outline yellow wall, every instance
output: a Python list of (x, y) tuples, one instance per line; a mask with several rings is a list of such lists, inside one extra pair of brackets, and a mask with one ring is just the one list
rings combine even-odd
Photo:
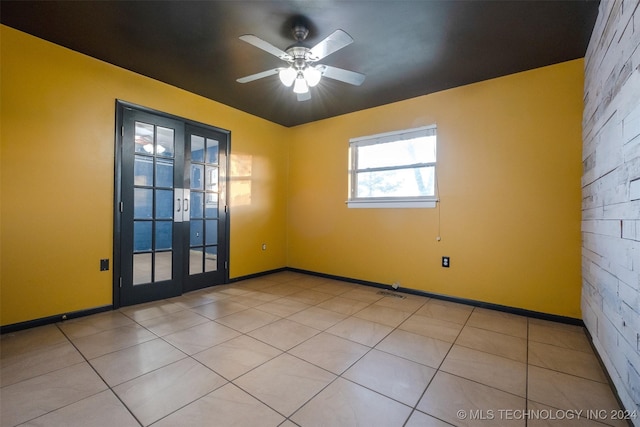
[[(2, 25), (1, 30), (1, 208), (0, 323), (4, 325), (112, 304), (112, 272), (99, 272), (99, 258), (112, 258), (113, 246), (114, 126), (115, 100), (119, 99), (230, 130), (232, 171), (240, 175), (231, 178), (231, 278), (286, 266), (285, 236), (286, 214), (287, 129), (226, 106), (49, 43)], [(262, 242), (268, 243), (268, 250), (263, 252), (260, 248)]]
[[(313, 271), (389, 284), (398, 281), (404, 287), (542, 312), (580, 318), (580, 276), (581, 136), (583, 60), (575, 60), (296, 127), (293, 131), (290, 152), (288, 246), (288, 266)], [(439, 209), (348, 209), (345, 204), (347, 196), (348, 142), (349, 138), (434, 124), (438, 126), (438, 185), (441, 202)], [(442, 256), (451, 256), (451, 269), (440, 267)], [(442, 241), (436, 241), (439, 226)]]
[[(580, 318), (580, 197), (583, 60), (577, 60), (288, 129), (226, 106), (1, 26), (1, 210), (0, 321), (3, 325), (112, 304), (112, 272), (99, 272), (99, 258), (112, 258), (114, 138), (115, 99), (119, 99), (231, 130), (231, 278), (287, 266), (382, 283), (400, 282), (403, 287)], [(348, 138), (432, 124), (438, 124), (440, 209), (371, 210), (346, 208)], [(451, 269), (440, 268), (440, 256), (451, 256)], [(436, 242), (440, 219), (441, 242)], [(267, 242), (267, 252), (259, 247)]]

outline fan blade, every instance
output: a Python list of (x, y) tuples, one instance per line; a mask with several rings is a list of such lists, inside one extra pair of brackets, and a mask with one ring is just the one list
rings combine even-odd
[(240, 78), (237, 79), (237, 82), (242, 83), (246, 83), (266, 77), (278, 74), (281, 69), (282, 68), (277, 68), (275, 69), (267, 70), (262, 72), (247, 76)]
[(297, 100), (300, 101), (306, 101), (311, 99), (310, 91), (305, 93), (297, 93)]
[(354, 42), (353, 38), (343, 30), (336, 30), (331, 34), (308, 51), (307, 59), (311, 61), (318, 61)]
[(331, 66), (324, 65), (320, 65), (316, 67), (322, 74), (325, 77), (340, 81), (357, 86), (361, 85), (364, 81), (366, 76), (363, 74)]
[(286, 61), (292, 61), (293, 59), (290, 55), (266, 41), (257, 37), (257, 36), (250, 34), (239, 36), (239, 38), (242, 40), (279, 58)]

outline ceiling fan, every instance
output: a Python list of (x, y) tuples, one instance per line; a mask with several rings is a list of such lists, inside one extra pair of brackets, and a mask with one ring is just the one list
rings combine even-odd
[(305, 25), (297, 24), (292, 29), (293, 36), (296, 42), (283, 51), (264, 40), (252, 34), (242, 35), (240, 39), (271, 54), (288, 63), (288, 67), (279, 67), (237, 79), (238, 83), (246, 83), (266, 77), (278, 74), (281, 81), (287, 87), (293, 86), (293, 91), (297, 96), (298, 101), (305, 101), (311, 98), (309, 88), (317, 85), (323, 76), (329, 78), (357, 86), (361, 85), (365, 78), (364, 74), (335, 67), (316, 63), (331, 54), (353, 43), (353, 38), (343, 30), (338, 29), (314, 46), (309, 48), (304, 42), (310, 32)]

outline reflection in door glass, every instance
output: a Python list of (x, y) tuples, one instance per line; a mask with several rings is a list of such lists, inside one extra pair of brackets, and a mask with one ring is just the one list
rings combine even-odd
[(191, 135), (191, 162), (197, 162), (204, 163), (204, 151), (205, 145), (204, 138), (196, 135)]
[(191, 135), (191, 162), (190, 166), (191, 180), (191, 209), (189, 273), (191, 275), (218, 270), (217, 257), (218, 231), (219, 224), (218, 219), (219, 211), (218, 207), (219, 189), (219, 141), (195, 135)]
[(155, 265), (154, 278), (156, 282), (166, 280), (170, 280), (172, 277), (172, 257), (173, 255), (171, 251), (166, 252), (155, 252)]
[(206, 252), (205, 257), (205, 272), (213, 271), (217, 271), (217, 246), (209, 246), (205, 248)]
[(133, 285), (145, 284), (151, 282), (151, 269), (152, 263), (151, 259), (152, 255), (151, 253), (144, 253), (140, 254), (133, 254)]
[(145, 186), (153, 186), (153, 157), (137, 155), (136, 154), (134, 162), (134, 185)]
[(174, 198), (175, 150), (175, 130), (167, 127), (157, 126), (147, 123), (135, 122), (134, 149), (134, 175), (133, 188), (134, 196), (133, 211), (134, 215), (133, 234), (133, 244), (134, 284), (145, 284), (160, 281), (170, 280), (172, 276)]
[(134, 221), (134, 251), (137, 252), (146, 251), (150, 251), (152, 247), (152, 221)]
[(218, 221), (216, 220), (206, 220), (206, 244), (209, 245), (217, 244), (218, 236)]
[(195, 274), (199, 274), (203, 272), (203, 265), (202, 261), (203, 257), (203, 252), (202, 248), (190, 248), (189, 267), (189, 274), (191, 275)]
[(193, 192), (189, 195), (191, 195), (191, 201), (190, 208), (191, 206), (190, 219), (203, 218), (203, 200), (202, 193), (197, 192)]
[(158, 126), (157, 129), (157, 136), (156, 153), (158, 156), (169, 157), (173, 157), (174, 151), (174, 129), (166, 128)]
[(190, 246), (198, 246), (203, 244), (203, 221), (199, 220), (192, 220), (190, 223)]
[(135, 142), (135, 153), (153, 153), (154, 149), (154, 126), (150, 124), (135, 122), (135, 134), (134, 138)]
[(134, 188), (134, 218), (139, 219), (148, 219), (152, 218), (153, 212), (153, 190), (144, 188)]
[(191, 184), (190, 188), (193, 190), (204, 190), (204, 165), (197, 165), (191, 164)]
[(219, 142), (215, 140), (211, 139), (207, 139), (206, 142), (207, 149), (206, 150), (206, 163), (213, 164), (218, 164), (218, 154)]
[(160, 187), (171, 188), (173, 187), (173, 159), (167, 159), (157, 158), (156, 163), (156, 186)]
[(155, 250), (163, 250), (172, 249), (172, 233), (173, 223), (170, 221), (156, 221), (155, 240)]
[(218, 195), (214, 193), (206, 193), (205, 214), (206, 218), (218, 218)]
[(218, 192), (218, 167), (214, 166), (206, 166), (206, 177), (207, 175), (206, 184), (206, 191)]
[(173, 191), (169, 190), (156, 190), (155, 192), (156, 194), (155, 219), (173, 219)]

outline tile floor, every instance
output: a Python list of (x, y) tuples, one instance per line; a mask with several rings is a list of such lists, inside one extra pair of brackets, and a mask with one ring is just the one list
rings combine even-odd
[(620, 409), (582, 328), (560, 324), (411, 295), (403, 299), (380, 295), (378, 289), (290, 272), (282, 272), (259, 278), (194, 292), (177, 298), (140, 305), (1, 336), (1, 426), (10, 426), (352, 426), (582, 426), (627, 425), (611, 419), (611, 410)]

